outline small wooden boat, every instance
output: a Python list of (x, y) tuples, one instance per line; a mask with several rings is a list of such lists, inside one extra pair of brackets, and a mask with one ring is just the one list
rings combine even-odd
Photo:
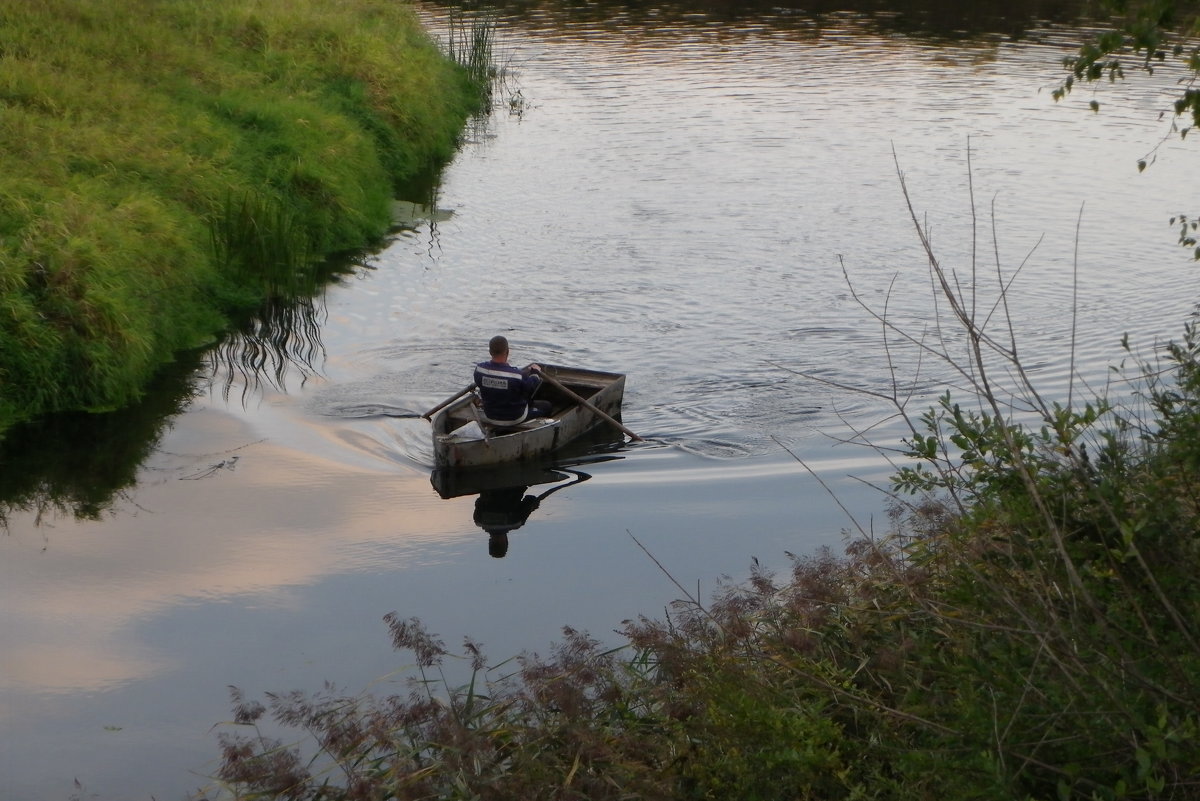
[(563, 366), (542, 365), (546, 378), (535, 397), (553, 404), (550, 417), (533, 419), (514, 427), (500, 428), (484, 422), (474, 393), (465, 391), (437, 407), (431, 416), (435, 462), (437, 468), (465, 468), (525, 461), (547, 456), (597, 426), (614, 424), (623, 399), (625, 375)]

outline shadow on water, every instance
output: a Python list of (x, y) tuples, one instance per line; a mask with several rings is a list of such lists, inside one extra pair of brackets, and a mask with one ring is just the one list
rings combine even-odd
[(49, 416), (9, 430), (0, 444), (0, 527), (6, 527), (9, 516), (21, 512), (33, 513), (39, 522), (44, 514), (65, 514), (81, 519), (99, 519), (125, 490), (136, 484), (139, 466), (154, 451), (170, 419), (184, 410), (196, 394), (194, 376), (203, 358), (203, 353), (181, 354), (178, 360), (161, 371), (140, 402), (120, 410), (100, 414), (68, 413)]
[[(153, 453), (171, 419), (186, 410), (196, 396), (218, 384), (226, 400), (234, 386), (240, 383), (243, 404), (249, 394), (268, 384), (283, 389), (289, 373), (298, 373), (302, 382), (317, 371), (324, 354), (321, 340), (324, 306), (323, 296), (273, 297), (208, 350), (179, 354), (176, 361), (162, 369), (137, 403), (115, 411), (100, 413), (73, 412), (52, 415), (9, 429), (0, 443), (0, 527), (5, 527), (11, 514), (33, 513), (38, 524), (47, 513), (70, 515), (80, 519), (99, 519), (125, 491), (136, 484), (140, 466)], [(325, 280), (346, 272), (344, 260)]]
[[(985, 0), (981, 3), (958, 0), (806, 0), (802, 3), (784, 3), (779, 0), (625, 0), (621, 2), (595, 2), (588, 0), (489, 0), (488, 5), (504, 18), (521, 21), (524, 27), (548, 29), (593, 25), (601, 29), (645, 30), (648, 35), (685, 28), (721, 28), (747, 22), (810, 31), (814, 36), (842, 25), (837, 21), (855, 17), (878, 31), (953, 41), (985, 34), (1002, 34), (1017, 40), (1024, 37), (1030, 29), (1045, 23), (1075, 23), (1088, 18), (1095, 5), (1084, 0)], [(474, 0), (443, 4), (471, 8), (479, 4)]]

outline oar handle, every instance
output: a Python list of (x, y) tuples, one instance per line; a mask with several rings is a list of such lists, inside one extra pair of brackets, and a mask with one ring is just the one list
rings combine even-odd
[(642, 438), (593, 404), (564, 385), (546, 371), (542, 370), (538, 372), (541, 377), (566, 395), (590, 410), (598, 416), (618, 429), (635, 441), (644, 441)]
[(436, 413), (442, 409), (458, 400), (464, 396), (474, 391), (475, 385), (473, 384), (466, 387), (450, 398), (444, 401), (423, 414), (421, 417), (428, 420)]
[(477, 402), (473, 400), (469, 405), (473, 416), (483, 436), (485, 446), (490, 449), (491, 445), (489, 429), (485, 423), (477, 405)]

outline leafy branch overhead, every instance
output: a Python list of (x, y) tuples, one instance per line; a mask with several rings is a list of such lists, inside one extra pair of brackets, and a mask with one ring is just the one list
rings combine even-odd
[[(1192, 0), (1102, 0), (1102, 6), (1112, 12), (1110, 27), (1082, 45), (1077, 55), (1064, 58), (1063, 65), (1071, 73), (1052, 94), (1055, 100), (1063, 100), (1078, 83), (1095, 83), (1106, 78), (1110, 83), (1126, 79), (1126, 67), (1152, 75), (1159, 66), (1178, 70), (1182, 75), (1178, 80), (1179, 90), (1172, 103), (1174, 115), (1170, 129), (1185, 139), (1192, 127), (1200, 123), (1200, 90), (1196, 86), (1200, 73), (1200, 4)], [(1179, 219), (1184, 220), (1179, 241), (1180, 246), (1193, 248), (1193, 258), (1200, 261), (1200, 249), (1190, 234), (1186, 215), (1171, 218), (1171, 226)], [(1137, 161), (1138, 170), (1143, 171), (1154, 158), (1153, 152)], [(1094, 111), (1099, 111), (1100, 103), (1093, 97), (1088, 106)]]
[[(1064, 59), (1064, 66), (1072, 73), (1053, 94), (1056, 100), (1063, 99), (1074, 87), (1076, 82), (1092, 83), (1106, 78), (1111, 82), (1126, 78), (1126, 66), (1153, 74), (1157, 65), (1175, 62), (1192, 74), (1174, 105), (1176, 115), (1190, 114), (1193, 123), (1200, 122), (1200, 92), (1192, 87), (1200, 70), (1200, 43), (1196, 38), (1200, 31), (1200, 4), (1186, 0), (1103, 0), (1102, 5), (1112, 11), (1111, 28), (1103, 31), (1081, 46), (1078, 54)], [(1093, 100), (1091, 107), (1098, 110), (1099, 103)]]

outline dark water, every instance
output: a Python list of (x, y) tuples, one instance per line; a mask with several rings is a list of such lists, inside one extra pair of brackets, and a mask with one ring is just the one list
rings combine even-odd
[[(451, 644), (469, 634), (498, 659), (548, 646), (567, 623), (607, 639), (625, 617), (660, 614), (684, 585), (709, 594), (723, 576), (744, 577), (752, 558), (772, 567), (823, 545), (840, 546), (844, 528), (883, 526), (883, 502), (863, 482), (886, 480), (886, 455), (844, 442), (870, 426), (874, 440), (892, 446), (901, 433), (878, 400), (798, 377), (796, 371), (879, 393), (892, 389), (891, 364), (920, 409), (952, 379), (946, 368), (882, 344), (881, 327), (856, 302), (854, 293), (911, 331), (936, 333), (939, 316), (897, 179), (897, 160), (945, 263), (971, 281), (970, 161), (981, 236), (977, 280), (981, 308), (995, 298), (997, 256), (1006, 277), (1025, 261), (1009, 300), (1028, 366), (1049, 396), (1066, 396), (1074, 336), (1078, 374), (1101, 386), (1124, 331), (1142, 349), (1176, 333), (1197, 298), (1197, 278), (1166, 219), (1188, 208), (1196, 150), (1168, 139), (1145, 174), (1134, 165), (1160, 142), (1171, 77), (1105, 92), (1103, 114), (1086, 113), (1087, 94), (1052, 103), (1060, 59), (1078, 38), (1069, 4), (805, 3), (804, 10), (714, 1), (684, 5), (519, 3), (504, 12), (498, 46), (514, 77), (438, 181), (397, 205), (398, 228), (388, 248), (344, 269), (312, 304), (273, 310), (270, 326), (181, 365), (144, 407), (100, 421), (57, 420), (9, 445), (3, 457), (4, 536), (0, 540), (0, 798), (66, 798), (78, 790), (104, 798), (176, 798), (203, 784), (217, 749), (210, 726), (227, 717), (226, 685), (256, 693), (335, 684), (383, 693), (403, 680), (405, 659), (390, 652), (382, 615), (419, 616)], [(558, 472), (537, 471), (473, 488), (432, 482), (428, 424), (407, 417), (462, 387), (487, 338), (501, 332), (513, 342), (514, 358), (576, 364), (628, 373), (624, 423), (651, 441), (625, 448), (602, 436)], [(493, 559), (477, 519), (510, 516), (506, 556)], [(425, 11), (435, 33), (444, 23), (432, 6)]]

